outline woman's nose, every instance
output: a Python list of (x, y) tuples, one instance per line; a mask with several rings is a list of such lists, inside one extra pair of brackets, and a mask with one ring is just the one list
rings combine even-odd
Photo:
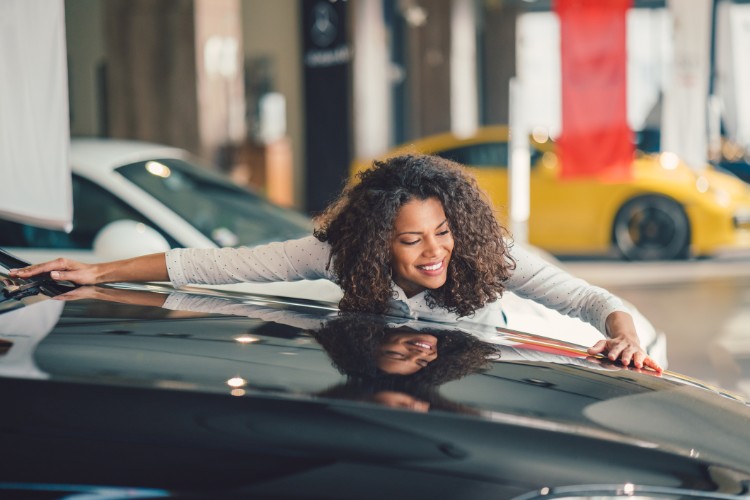
[(438, 243), (434, 237), (429, 237), (424, 239), (423, 255), (428, 256), (436, 256), (439, 252), (439, 247)]

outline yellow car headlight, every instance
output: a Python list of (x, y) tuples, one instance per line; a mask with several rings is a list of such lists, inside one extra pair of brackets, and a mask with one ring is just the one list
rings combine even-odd
[(731, 205), (732, 201), (732, 197), (730, 193), (722, 189), (712, 189), (714, 197), (717, 203), (723, 207), (727, 207)]
[(701, 193), (708, 193), (712, 194), (716, 203), (723, 207), (727, 207), (731, 205), (732, 201), (732, 196), (730, 192), (724, 189), (712, 186), (708, 178), (704, 176), (700, 175), (696, 178), (696, 190)]

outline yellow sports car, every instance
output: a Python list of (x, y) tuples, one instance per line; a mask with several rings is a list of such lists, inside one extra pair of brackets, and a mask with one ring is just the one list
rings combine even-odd
[[(710, 255), (725, 249), (750, 248), (750, 188), (740, 180), (707, 167), (703, 172), (696, 173), (672, 154), (641, 155), (633, 161), (631, 180), (621, 182), (612, 182), (593, 179), (562, 180), (554, 142), (550, 140), (541, 142), (531, 138), (530, 200), (531, 208), (528, 231), (529, 243), (559, 255), (577, 255), (608, 254), (614, 247), (627, 260), (658, 260)], [(508, 128), (504, 126), (483, 127), (470, 138), (459, 138), (449, 133), (428, 137), (397, 148), (386, 156), (411, 152), (435, 154), (468, 166), (497, 207), (501, 221), (507, 221), (508, 193)], [(355, 161), (352, 166), (352, 174), (369, 166), (370, 161)]]

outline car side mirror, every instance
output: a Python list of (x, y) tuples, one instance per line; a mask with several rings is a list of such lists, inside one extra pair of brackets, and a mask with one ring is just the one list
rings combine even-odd
[(103, 227), (97, 234), (93, 242), (93, 250), (97, 260), (117, 260), (154, 253), (164, 252), (170, 249), (170, 244), (162, 235), (153, 228), (143, 223), (132, 220), (124, 219), (111, 222)]

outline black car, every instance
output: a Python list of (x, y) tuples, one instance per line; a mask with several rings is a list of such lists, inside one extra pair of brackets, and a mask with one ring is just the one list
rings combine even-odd
[(177, 291), (159, 284), (76, 288), (51, 282), (11, 279), (0, 268), (0, 441), (0, 498), (187, 498), (412, 499), (747, 498), (750, 494), (750, 409), (743, 399), (679, 375), (623, 367), (598, 357), (587, 357), (583, 347), (508, 330), (470, 331), (450, 325), (338, 312), (332, 304), (195, 289)]

